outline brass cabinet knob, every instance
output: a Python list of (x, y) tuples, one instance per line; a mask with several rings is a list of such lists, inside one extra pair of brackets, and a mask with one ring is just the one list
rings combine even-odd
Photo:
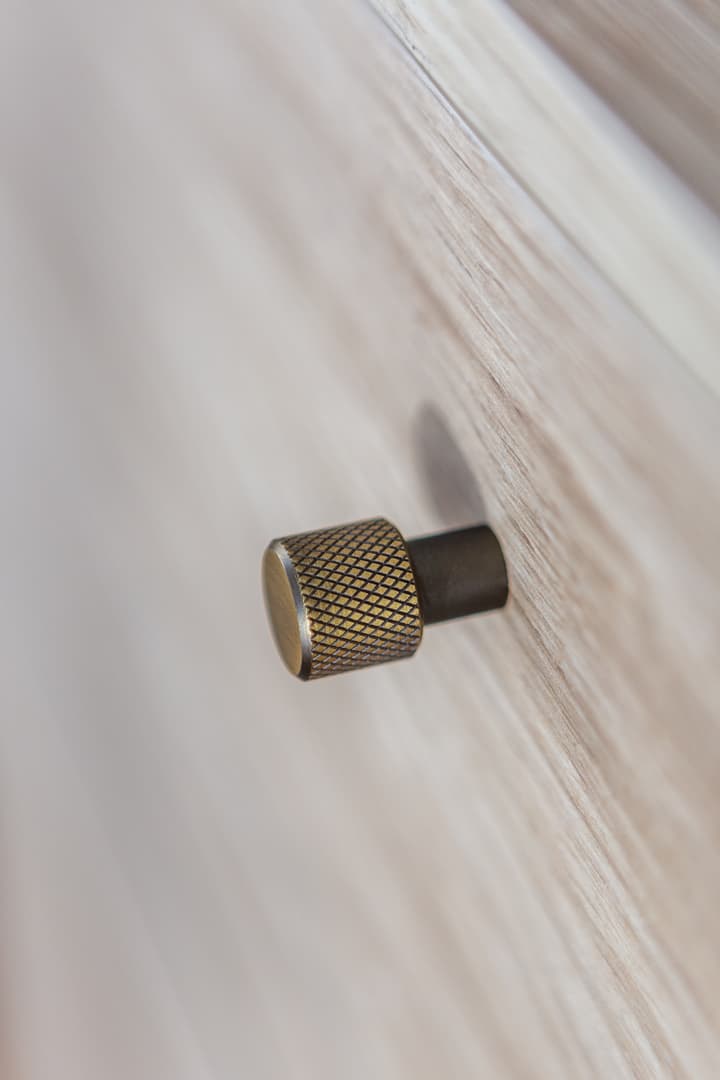
[(502, 607), (508, 596), (507, 572), (500, 544), (490, 528), (483, 525), (431, 535), (406, 541), (395, 526), (382, 517), (276, 539), (264, 551), (263, 582), (267, 610), (275, 641), (288, 669), (304, 681), (411, 656), (420, 644), (424, 625)]

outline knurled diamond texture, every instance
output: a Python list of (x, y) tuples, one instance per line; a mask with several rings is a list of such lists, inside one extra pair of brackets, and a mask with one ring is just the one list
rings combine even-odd
[(337, 527), (288, 537), (281, 540), (294, 566), (309, 621), (311, 644), (311, 661), (307, 677), (316, 678), (406, 657), (417, 649), (422, 635), (422, 621), (413, 570), (405, 543), (397, 528), (385, 519), (372, 519)]

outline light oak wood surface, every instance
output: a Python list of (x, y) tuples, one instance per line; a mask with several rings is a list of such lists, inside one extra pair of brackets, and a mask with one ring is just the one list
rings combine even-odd
[[(496, 132), (518, 147), (534, 122), (517, 67), (497, 89), (503, 112), (470, 111), (438, 60), (415, 56), (390, 9), (317, 0), (47, 9), (42, 17), (11, 3), (0, 27), (3, 143), (0, 229), (7, 258), (2, 292), (4, 553), (0, 773), (5, 1077), (239, 1078), (715, 1077), (720, 1056), (720, 507), (717, 500), (720, 410), (712, 364), (718, 265), (716, 220), (589, 95), (510, 11), (484, 3), (488, 44), (501, 19), (506, 42), (538, 65), (537, 107), (564, 91), (584, 124), (546, 144), (542, 170), (498, 151)], [(510, 564), (512, 599), (504, 613), (430, 629), (415, 660), (307, 685), (290, 679), (274, 652), (261, 607), (258, 560), (271, 536), (381, 513), (411, 535), (484, 517), (497, 529)], [(483, 86), (481, 57), (442, 33), (432, 45), (468, 58), (452, 72), (468, 88)], [(613, 229), (614, 257), (598, 247), (600, 229)], [(621, 197), (612, 176), (633, 179)]]
[[(663, 337), (676, 356), (720, 395), (718, 275), (720, 235), (718, 221), (627, 127), (546, 47), (504, 0), (475, 0), (451, 6), (440, 0), (372, 0), (374, 7), (473, 132), (640, 316)], [(705, 88), (711, 101), (718, 102), (713, 83)]]
[(610, 104), (673, 169), (717, 211), (720, 207), (720, 4), (715, 0), (635, 0), (603, 0), (594, 4), (581, 0), (551, 0), (540, 5), (532, 0), (510, 0), (516, 11)]

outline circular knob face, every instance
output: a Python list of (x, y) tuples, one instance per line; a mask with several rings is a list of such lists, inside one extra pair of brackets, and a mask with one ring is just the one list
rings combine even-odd
[(422, 617), (413, 567), (406, 543), (397, 528), (385, 519), (378, 518), (278, 539), (269, 544), (263, 559), (263, 583), (267, 610), (277, 646), (289, 671), (303, 679), (312, 679), (407, 657), (416, 651), (422, 636)]

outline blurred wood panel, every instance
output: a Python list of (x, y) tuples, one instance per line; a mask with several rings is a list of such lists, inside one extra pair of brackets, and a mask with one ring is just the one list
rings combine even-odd
[(690, 0), (601, 0), (553, 0), (539, 5), (531, 0), (508, 0), (513, 8), (542, 36), (677, 173), (683, 180), (716, 210), (720, 210), (720, 5), (717, 0), (701, 3)]
[[(5, 1023), (12, 1078), (349, 1078), (715, 1076), (720, 1048), (720, 840), (718, 400), (665, 341), (666, 325), (682, 345), (690, 284), (654, 330), (502, 165), (366, 6), (272, 0), (262, 5), (87, 5), (43, 14), (10, 4), (0, 36), (4, 162), (0, 220), (9, 267), (0, 297), (4, 380), (0, 465), (4, 490), (1, 766)], [(385, 512), (409, 534), (487, 516), (505, 544), (514, 594), (506, 612), (429, 631), (416, 660), (306, 686), (287, 677), (266, 631), (258, 581), (261, 547), (274, 534)], [(573, 177), (550, 157), (545, 164), (570, 199)], [(677, 226), (691, 249), (696, 228), (690, 207)], [(643, 245), (628, 232), (624, 258)]]
[(374, 7), (477, 136), (636, 311), (664, 339), (679, 359), (720, 395), (718, 276), (720, 233), (718, 221), (662, 163), (538, 37), (503, 0), (480, 0), (451, 6), (440, 0), (372, 0)]

